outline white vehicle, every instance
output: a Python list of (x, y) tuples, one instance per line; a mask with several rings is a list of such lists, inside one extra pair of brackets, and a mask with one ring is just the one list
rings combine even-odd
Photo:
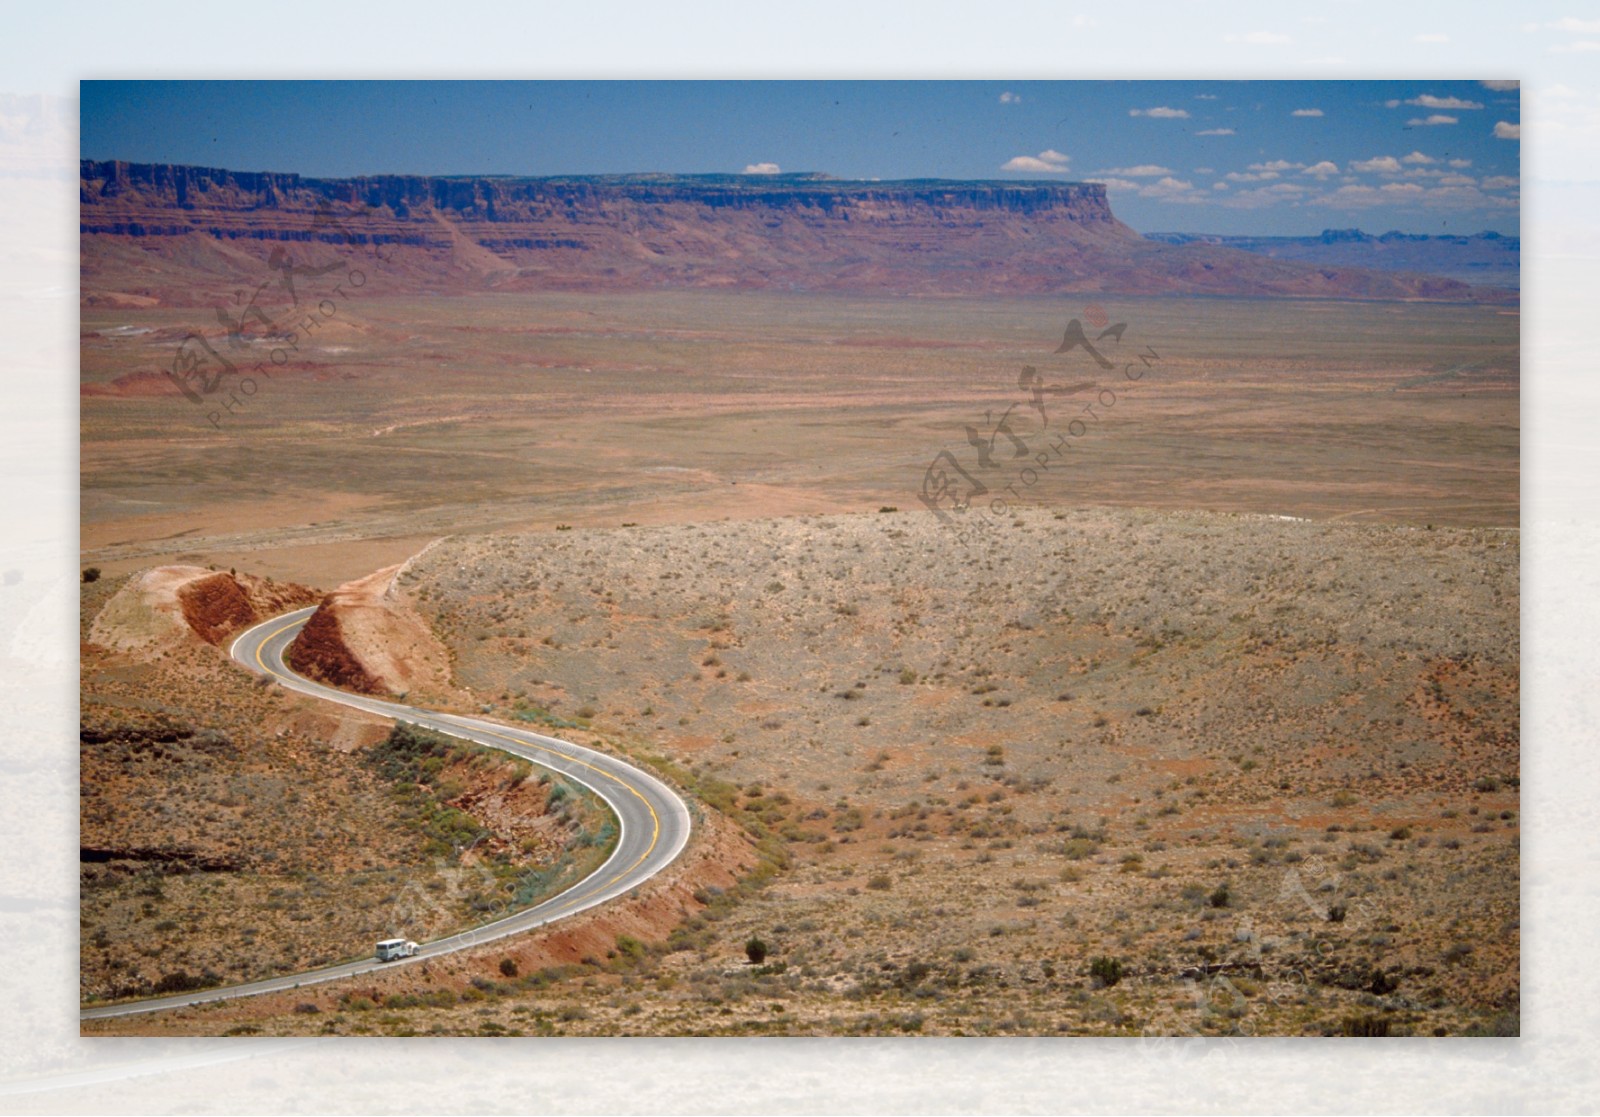
[(385, 962), (415, 955), (418, 949), (418, 943), (401, 938), (393, 938), (380, 941), (376, 944), (376, 956), (378, 961)]

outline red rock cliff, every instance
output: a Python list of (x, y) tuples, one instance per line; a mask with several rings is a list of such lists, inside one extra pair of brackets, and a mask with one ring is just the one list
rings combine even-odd
[[(85, 297), (204, 305), (234, 292), (242, 264), (271, 277), (265, 263), (276, 248), (304, 267), (356, 261), (373, 282), (368, 294), (542, 289), (609, 290), (666, 286), (921, 294), (1180, 293), (1294, 297), (1483, 298), (1465, 284), (1433, 277), (1312, 267), (1204, 244), (1168, 244), (1144, 239), (1113, 216), (1103, 186), (1095, 183), (919, 180), (888, 182), (843, 181), (816, 175), (592, 176), (525, 178), (381, 176), (344, 179), (88, 160), (81, 162), (80, 209)], [(183, 244), (165, 255), (125, 251), (127, 242)]]

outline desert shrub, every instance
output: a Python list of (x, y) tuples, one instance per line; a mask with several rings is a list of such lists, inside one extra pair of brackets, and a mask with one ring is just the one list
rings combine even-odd
[(866, 884), (868, 888), (874, 890), (886, 891), (890, 889), (892, 883), (890, 877), (886, 874), (877, 874), (870, 877)]
[(1348, 1037), (1380, 1038), (1389, 1036), (1390, 1021), (1383, 1017), (1370, 1014), (1346, 1017), (1341, 1022), (1341, 1034)]
[(615, 945), (615, 954), (620, 958), (628, 960), (636, 960), (642, 958), (646, 952), (645, 943), (631, 936), (625, 934), (617, 937)]
[(519, 968), (517, 963), (514, 958), (506, 957), (501, 960), (498, 967), (499, 971), (504, 977), (511, 978), (517, 977), (519, 973)]
[(1208, 902), (1212, 908), (1225, 908), (1229, 906), (1230, 896), (1228, 885), (1224, 882), (1217, 887), (1208, 897)]
[(768, 946), (758, 937), (752, 936), (745, 944), (745, 953), (751, 965), (759, 965), (766, 959), (768, 952)]
[(1124, 975), (1124, 967), (1122, 962), (1118, 959), (1107, 956), (1097, 956), (1091, 962), (1089, 970), (1091, 978), (1101, 987), (1112, 987), (1119, 983)]
[(208, 969), (200, 975), (192, 975), (186, 971), (173, 971), (162, 976), (154, 985), (154, 992), (158, 994), (169, 994), (186, 992), (221, 983), (221, 976)]
[(1472, 1037), (1517, 1037), (1521, 1035), (1519, 1014), (1515, 1012), (1497, 1014), (1488, 1021), (1477, 1023), (1468, 1028), (1463, 1034)]
[(100, 568), (91, 566), (83, 569), (81, 579), (84, 584), (92, 583), (98, 580), (101, 575)]

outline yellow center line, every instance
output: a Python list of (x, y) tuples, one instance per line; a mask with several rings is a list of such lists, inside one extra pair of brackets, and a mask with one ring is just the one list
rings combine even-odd
[[(522, 748), (535, 750), (582, 766), (619, 785), (636, 796), (649, 812), (652, 820), (652, 836), (647, 848), (632, 864), (582, 895), (574, 898), (574, 902), (587, 898), (625, 876), (640, 864), (652, 853), (659, 841), (661, 830), (659, 817), (648, 799), (629, 782), (616, 774), (548, 746), (499, 733), (491, 729), (474, 727), (474, 731), (509, 742)], [(299, 676), (282, 674), (264, 661), (263, 652), (267, 644), (291, 628), (305, 623), (304, 619), (287, 622), (257, 642), (254, 658), (263, 671), (275, 678), (287, 681), (298, 681)], [(405, 706), (420, 713), (439, 713), (419, 708)], [(623, 822), (618, 815), (619, 827)]]

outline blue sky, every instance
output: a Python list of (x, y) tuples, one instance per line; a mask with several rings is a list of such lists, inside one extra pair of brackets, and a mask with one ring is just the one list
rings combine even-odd
[(1521, 93), (1513, 81), (1358, 81), (454, 82), (82, 82), (80, 151), (85, 158), (178, 163), (330, 176), (391, 173), (548, 175), (586, 173), (819, 171), (846, 178), (928, 178), (1104, 181), (1119, 217), (1139, 230), (1302, 235), (1330, 227), (1433, 232), (1519, 231)]

